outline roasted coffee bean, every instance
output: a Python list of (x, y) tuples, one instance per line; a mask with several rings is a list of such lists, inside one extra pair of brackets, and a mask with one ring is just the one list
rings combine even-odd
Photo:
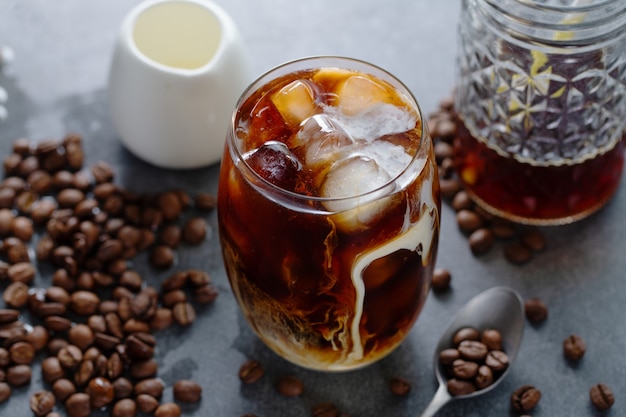
[(584, 355), (586, 351), (586, 344), (583, 338), (576, 334), (572, 334), (566, 338), (563, 342), (563, 352), (566, 358), (572, 361), (579, 361)]
[(534, 252), (538, 252), (544, 249), (546, 244), (545, 237), (538, 229), (531, 229), (525, 231), (521, 234), (520, 239), (522, 244), (529, 249)]
[(515, 226), (510, 222), (504, 219), (496, 218), (492, 223), (490, 228), (495, 237), (502, 239), (508, 239), (512, 238), (517, 235), (517, 230)]
[(91, 407), (95, 409), (101, 408), (111, 403), (114, 398), (114, 389), (112, 383), (107, 378), (101, 377), (95, 377), (89, 381), (85, 392), (90, 396)]
[(63, 402), (73, 394), (76, 393), (76, 388), (72, 381), (66, 378), (60, 378), (55, 380), (52, 386), (52, 390), (55, 396), (58, 400)]
[(22, 308), (27, 304), (28, 300), (28, 294), (29, 288), (25, 283), (18, 281), (13, 282), (6, 287), (3, 293), (3, 300), (6, 305), (13, 308)]
[(11, 397), (12, 391), (11, 387), (8, 383), (4, 382), (0, 382), (0, 404), (6, 401)]
[(121, 339), (125, 336), (122, 330), (122, 323), (117, 313), (113, 312), (108, 312), (104, 317), (106, 325), (107, 332), (112, 335)]
[(51, 412), (56, 402), (55, 395), (51, 392), (46, 390), (42, 390), (35, 393), (31, 395), (30, 402), (30, 407), (36, 416), (42, 417), (47, 415), (50, 411)]
[(486, 345), (489, 350), (502, 350), (502, 335), (498, 330), (494, 329), (486, 329), (482, 331), (481, 338), (481, 342)]
[(165, 403), (158, 406), (154, 413), (154, 417), (181, 417), (181, 409), (177, 404), (173, 403)]
[(195, 208), (202, 211), (210, 211), (215, 208), (217, 204), (217, 200), (214, 195), (207, 193), (198, 193), (194, 200)]
[(316, 404), (311, 407), (311, 417), (339, 417), (340, 413), (337, 407), (333, 403), (328, 402), (324, 403), (320, 403)]
[(57, 380), (63, 378), (65, 375), (65, 371), (62, 367), (57, 357), (52, 356), (44, 359), (41, 366), (43, 379), (46, 383), (51, 384)]
[(445, 349), (439, 352), (439, 362), (443, 365), (452, 365), (452, 363), (456, 360), (460, 358), (460, 353), (457, 349), (449, 348), (450, 349)]
[(130, 365), (130, 374), (133, 378), (138, 379), (144, 379), (148, 378), (153, 377), (157, 374), (158, 368), (158, 364), (155, 360), (151, 359), (145, 361), (135, 362)]
[(113, 381), (120, 377), (124, 370), (124, 362), (121, 356), (118, 352), (113, 352), (107, 360), (106, 365), (106, 375), (109, 379)]
[(50, 355), (56, 356), (61, 349), (69, 345), (69, 342), (66, 340), (58, 337), (56, 338), (50, 339), (47, 344), (47, 350)]
[(487, 347), (483, 343), (473, 340), (464, 340), (459, 344), (458, 349), (460, 353), (462, 358), (473, 361), (480, 361), (484, 360), (487, 355), (488, 351)]
[(133, 291), (138, 291), (141, 289), (143, 282), (141, 275), (135, 271), (129, 270), (125, 270), (120, 276), (118, 281), (119, 285), (121, 285)]
[(440, 192), (442, 197), (448, 199), (453, 198), (456, 194), (456, 193), (460, 191), (462, 187), (460, 181), (455, 178), (445, 179), (441, 178), (439, 181), (440, 185)]
[(485, 364), (489, 367), (495, 372), (502, 372), (507, 368), (509, 364), (509, 360), (508, 355), (502, 351), (498, 350), (492, 350), (488, 352), (488, 353), (485, 359)]
[(484, 254), (490, 250), (493, 246), (495, 240), (492, 231), (486, 228), (478, 228), (470, 234), (468, 240), (470, 249), (475, 256), (478, 256)]
[(452, 364), (452, 373), (456, 378), (466, 380), (474, 378), (477, 374), (479, 365), (475, 362), (470, 361), (466, 361), (462, 359), (456, 359)]
[(150, 322), (150, 328), (153, 330), (161, 330), (165, 329), (169, 327), (173, 324), (173, 315), (171, 310), (166, 308), (157, 308), (153, 317)]
[(71, 294), (70, 302), (70, 306), (73, 311), (77, 314), (82, 316), (86, 316), (91, 315), (97, 312), (100, 301), (99, 297), (94, 293), (90, 291), (80, 290)]
[(433, 274), (432, 283), (432, 287), (434, 291), (439, 292), (443, 292), (449, 289), (450, 285), (451, 277), (450, 270), (443, 268), (436, 268)]
[(489, 386), (493, 383), (494, 379), (493, 372), (489, 366), (483, 365), (478, 368), (477, 374), (474, 379), (475, 386), (479, 389), (483, 389)]
[(87, 384), (94, 375), (95, 373), (95, 366), (93, 361), (89, 360), (84, 360), (79, 363), (75, 372), (74, 373), (74, 382), (76, 386), (81, 387)]
[(456, 215), (456, 220), (459, 227), (462, 231), (470, 233), (475, 231), (483, 226), (483, 220), (475, 212), (468, 210), (459, 210)]
[(134, 394), (137, 396), (143, 394), (147, 394), (155, 398), (160, 398), (163, 392), (164, 386), (163, 382), (157, 378), (149, 378), (138, 382), (134, 388)]
[(31, 208), (30, 216), (34, 223), (38, 225), (42, 225), (49, 220), (52, 214), (58, 207), (56, 201), (51, 199), (44, 199), (35, 201), (32, 205)]
[(133, 395), (134, 388), (130, 380), (124, 377), (119, 377), (113, 381), (113, 386), (116, 399), (129, 398)]
[(64, 332), (70, 329), (72, 325), (72, 321), (64, 317), (51, 315), (45, 318), (44, 323), (45, 327), (50, 330), (56, 332)]
[(68, 293), (64, 288), (56, 286), (48, 287), (45, 292), (45, 296), (48, 301), (61, 303), (66, 305), (69, 304), (70, 299), (70, 295)]
[(408, 395), (411, 390), (411, 385), (409, 381), (402, 377), (396, 376), (389, 380), (389, 387), (391, 392), (395, 395), (400, 396), (404, 396)]
[(455, 332), (453, 339), (453, 344), (458, 347), (463, 341), (469, 340), (476, 341), (480, 340), (480, 332), (476, 329), (472, 327), (464, 327)]
[(68, 334), (68, 339), (70, 343), (76, 346), (83, 351), (92, 346), (95, 340), (95, 336), (93, 331), (88, 325), (80, 323), (76, 325), (69, 329)]
[(41, 318), (52, 316), (65, 316), (67, 309), (65, 304), (54, 302), (43, 302), (42, 304), (37, 304), (35, 308), (30, 309), (37, 314)]
[(35, 268), (28, 262), (20, 262), (10, 266), (7, 271), (7, 275), (10, 280), (14, 282), (19, 281), (28, 284), (32, 282), (36, 274)]
[(301, 380), (293, 376), (286, 376), (279, 379), (276, 385), (276, 389), (279, 394), (288, 397), (298, 397), (302, 395), (304, 391), (304, 385)]
[(179, 226), (174, 224), (170, 224), (163, 227), (159, 230), (158, 235), (158, 242), (163, 245), (167, 246), (171, 248), (177, 248), (181, 241), (182, 231)]
[(163, 216), (163, 220), (170, 221), (177, 219), (180, 215), (182, 211), (183, 207), (182, 203), (179, 197), (175, 191), (161, 193), (158, 197), (157, 204)]
[(112, 167), (107, 163), (103, 161), (98, 161), (90, 167), (91, 173), (96, 183), (97, 184), (108, 183), (112, 181), (114, 176)]
[(463, 380), (459, 380), (454, 378), (448, 380), (446, 384), (449, 393), (454, 396), (457, 396), (470, 394), (476, 391), (475, 386), (471, 382)]
[(117, 239), (110, 239), (105, 241), (98, 247), (97, 251), (96, 256), (98, 260), (104, 263), (110, 262), (120, 257), (123, 251), (124, 247), (121, 241)]
[(125, 350), (127, 355), (134, 360), (146, 360), (151, 359), (154, 355), (154, 351), (156, 344), (156, 339), (151, 335), (147, 333), (135, 333), (128, 336), (125, 341)]
[(19, 239), (24, 242), (29, 242), (32, 237), (34, 232), (33, 221), (26, 217), (20, 216), (16, 216), (13, 221), (12, 226), (13, 235)]
[(60, 349), (57, 355), (57, 357), (62, 367), (66, 369), (74, 369), (80, 364), (83, 359), (82, 351), (77, 347), (73, 345), (69, 344), (68, 345)]
[(548, 315), (548, 308), (546, 304), (542, 300), (538, 298), (532, 298), (525, 301), (524, 305), (526, 318), (530, 321), (534, 323), (538, 323), (543, 321), (547, 319)]
[(158, 400), (152, 396), (147, 394), (139, 394), (136, 398), (136, 402), (139, 410), (143, 413), (148, 414), (153, 414), (156, 409), (159, 405)]
[(69, 417), (88, 417), (91, 413), (90, 399), (88, 394), (79, 392), (73, 394), (66, 400), (65, 404), (65, 408), (67, 413)]
[(164, 269), (169, 268), (174, 262), (174, 254), (173, 249), (169, 247), (164, 245), (158, 245), (151, 251), (149, 259), (151, 264), (157, 268)]
[(589, 394), (591, 402), (597, 410), (605, 411), (612, 407), (615, 401), (614, 394), (608, 386), (604, 384), (597, 384), (590, 388)]
[(195, 403), (200, 401), (202, 394), (202, 387), (197, 383), (193, 381), (189, 380), (178, 380), (173, 386), (173, 392), (174, 398), (178, 401), (189, 403)]
[(246, 384), (251, 384), (257, 382), (264, 374), (264, 369), (260, 362), (252, 359), (248, 359), (240, 368), (238, 374), (241, 381)]
[(211, 278), (209, 274), (205, 271), (193, 269), (189, 269), (191, 270), (186, 271), (188, 276), (188, 282), (192, 288), (198, 288), (207, 285), (211, 283)]
[(143, 321), (138, 320), (133, 318), (131, 318), (124, 322), (122, 329), (125, 334), (138, 333), (148, 333), (152, 330), (149, 324)]
[(175, 322), (182, 326), (187, 326), (191, 324), (195, 321), (196, 315), (194, 307), (190, 303), (186, 302), (179, 302), (173, 306), (172, 310), (173, 318)]
[(10, 353), (9, 352), (6, 348), (2, 347), (0, 347), (0, 368), (3, 368), (7, 366), (11, 363)]
[(528, 411), (534, 408), (538, 404), (540, 400), (542, 395), (540, 391), (531, 385), (523, 385), (514, 391), (511, 397), (511, 403), (513, 407), (517, 410), (522, 411)]
[(213, 302), (217, 298), (218, 294), (218, 290), (209, 284), (206, 285), (194, 288), (192, 292), (192, 296), (194, 301), (199, 304), (209, 304)]
[(199, 217), (195, 217), (188, 220), (183, 226), (182, 233), (182, 237), (183, 241), (189, 244), (193, 245), (197, 245), (201, 243), (205, 240), (207, 233), (207, 221)]
[(112, 409), (111, 413), (111, 417), (135, 417), (137, 413), (137, 406), (134, 400), (129, 398), (125, 398), (116, 402)]
[(57, 200), (59, 207), (64, 208), (74, 208), (78, 203), (82, 202), (85, 198), (85, 194), (81, 191), (77, 189), (67, 188), (60, 191), (57, 196)]
[(18, 387), (26, 385), (30, 382), (32, 373), (30, 365), (15, 365), (7, 368), (6, 373), (6, 380), (11, 386)]
[(514, 264), (522, 264), (526, 263), (532, 259), (532, 254), (530, 250), (525, 246), (519, 243), (510, 243), (504, 247), (503, 251), (505, 259)]
[(170, 308), (176, 304), (180, 302), (186, 302), (187, 298), (186, 293), (182, 290), (172, 290), (174, 291), (169, 291), (162, 294), (162, 304), (166, 307)]
[(28, 342), (24, 341), (20, 341), (11, 345), (9, 349), (10, 357), (13, 363), (18, 364), (29, 364), (33, 361), (35, 354), (35, 350), (32, 344)]
[(161, 285), (161, 289), (163, 292), (167, 292), (175, 290), (184, 288), (188, 282), (189, 274), (190, 273), (183, 271), (177, 272), (167, 278), (163, 281)]

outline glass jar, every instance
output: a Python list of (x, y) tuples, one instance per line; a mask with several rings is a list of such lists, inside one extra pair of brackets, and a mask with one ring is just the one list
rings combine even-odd
[(598, 210), (608, 202), (618, 187), (624, 163), (624, 133), (626, 126), (626, 0), (464, 0), (458, 35), (456, 107), (460, 128), (455, 147), (455, 162), (460, 179), (478, 204), (494, 214), (521, 223), (543, 225), (563, 224), (578, 220)]

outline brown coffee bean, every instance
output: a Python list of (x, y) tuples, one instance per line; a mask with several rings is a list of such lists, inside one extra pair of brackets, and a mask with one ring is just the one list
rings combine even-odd
[(439, 179), (440, 187), (440, 192), (442, 197), (449, 199), (455, 197), (456, 193), (460, 191), (462, 187), (460, 181), (455, 178), (445, 179)]
[(464, 209), (457, 212), (456, 216), (456, 220), (459, 227), (462, 231), (470, 233), (475, 231), (483, 226), (483, 220), (473, 211)]
[(16, 216), (13, 221), (12, 226), (13, 235), (19, 239), (24, 242), (29, 242), (32, 237), (34, 232), (33, 221), (26, 217), (20, 216)]
[(150, 328), (153, 330), (163, 330), (169, 327), (173, 324), (173, 315), (171, 310), (166, 308), (157, 308), (153, 317), (150, 322)]
[(579, 361), (584, 355), (586, 351), (586, 344), (584, 340), (580, 335), (572, 334), (566, 338), (563, 342), (563, 352), (566, 358), (572, 361)]
[(69, 417), (88, 417), (91, 413), (90, 399), (88, 394), (79, 392), (73, 394), (66, 400), (65, 404), (65, 408), (67, 413)]
[(60, 191), (57, 195), (57, 200), (59, 207), (64, 208), (73, 208), (79, 203), (85, 200), (85, 195), (81, 190), (71, 188), (67, 188)]
[(182, 326), (187, 326), (191, 324), (195, 321), (196, 317), (195, 309), (190, 303), (186, 302), (179, 302), (173, 306), (172, 311), (173, 318), (175, 322)]
[(311, 409), (311, 417), (339, 417), (339, 409), (332, 403), (320, 403), (314, 405)]
[(453, 378), (448, 380), (446, 384), (449, 393), (453, 396), (457, 396), (470, 394), (476, 391), (475, 386), (470, 382)]
[(154, 417), (181, 417), (181, 409), (177, 404), (173, 403), (165, 403), (158, 406), (154, 413)]
[(483, 365), (478, 368), (477, 374), (474, 379), (475, 386), (479, 389), (483, 389), (489, 386), (493, 383), (494, 379), (493, 372), (489, 366)]
[(502, 335), (498, 330), (494, 329), (486, 329), (482, 331), (481, 338), (481, 342), (486, 345), (489, 350), (502, 350)]
[(213, 302), (217, 297), (219, 293), (216, 288), (209, 284), (194, 288), (192, 292), (192, 296), (194, 301), (199, 304), (209, 304)]
[(104, 316), (107, 332), (112, 335), (121, 339), (124, 335), (122, 328), (122, 323), (117, 313), (113, 312), (109, 312)]
[(32, 282), (36, 274), (34, 266), (28, 262), (20, 262), (10, 266), (7, 271), (7, 275), (10, 280), (14, 282), (19, 281), (28, 284)]
[(304, 385), (301, 380), (293, 376), (286, 376), (279, 379), (276, 385), (276, 389), (279, 394), (288, 397), (298, 397), (302, 395), (304, 391)]
[(42, 390), (35, 393), (31, 395), (30, 402), (30, 407), (36, 416), (42, 417), (47, 415), (50, 411), (51, 412), (56, 402), (55, 395), (51, 392), (46, 390)]
[(151, 334), (145, 333), (135, 333), (128, 336), (125, 341), (125, 351), (129, 358), (133, 360), (146, 360), (151, 359), (154, 355), (154, 351), (156, 344), (156, 339)]
[(162, 294), (162, 303), (165, 307), (170, 308), (176, 304), (180, 302), (186, 302), (187, 298), (186, 293), (182, 290), (172, 290), (174, 291), (169, 291)]
[(484, 360), (487, 355), (488, 351), (487, 347), (482, 343), (477, 341), (471, 340), (464, 340), (459, 344), (458, 349), (460, 353), (462, 358), (472, 361), (480, 361)]
[(408, 395), (412, 388), (410, 382), (404, 378), (396, 376), (389, 380), (389, 387), (391, 392), (395, 395), (400, 396), (404, 396)]
[(589, 394), (591, 402), (597, 410), (605, 411), (612, 407), (615, 401), (614, 394), (608, 386), (604, 384), (597, 384), (590, 388)]
[(44, 319), (44, 324), (47, 329), (56, 332), (64, 332), (70, 329), (72, 325), (72, 321), (64, 317), (51, 315)]
[(28, 300), (28, 293), (29, 289), (27, 285), (21, 281), (13, 282), (6, 287), (3, 293), (3, 300), (8, 307), (16, 308), (18, 309), (23, 307), (27, 304)]
[(150, 324), (133, 318), (129, 318), (123, 325), (123, 331), (125, 334), (138, 333), (149, 333), (151, 330)]
[(111, 413), (111, 417), (135, 417), (137, 413), (137, 406), (134, 400), (129, 398), (125, 398), (116, 402), (112, 409)]
[(174, 254), (173, 249), (169, 247), (164, 245), (157, 245), (151, 251), (149, 259), (151, 264), (157, 268), (162, 269), (166, 269), (173, 265), (174, 261)]
[(143, 394), (147, 394), (155, 398), (160, 398), (163, 392), (164, 386), (163, 382), (157, 378), (148, 378), (150, 379), (145, 379), (137, 383), (134, 388), (134, 394), (137, 396)]
[(60, 349), (57, 355), (59, 362), (63, 368), (68, 369), (74, 369), (80, 364), (83, 359), (83, 355), (81, 350), (77, 347), (73, 345), (68, 344), (68, 345)]
[(136, 398), (136, 402), (139, 410), (143, 413), (148, 414), (153, 414), (159, 405), (158, 400), (152, 396), (147, 394), (139, 394)]
[(123, 251), (124, 247), (121, 241), (117, 239), (110, 239), (105, 241), (98, 247), (97, 251), (96, 256), (98, 260), (104, 263), (110, 262), (120, 257)]
[(526, 300), (524, 304), (525, 314), (528, 320), (534, 323), (538, 323), (543, 321), (547, 319), (548, 315), (548, 308), (546, 304), (542, 300), (538, 298), (532, 298)]
[(466, 380), (474, 378), (477, 375), (479, 366), (476, 362), (468, 361), (461, 359), (456, 359), (452, 364), (452, 373), (455, 378)]
[(101, 377), (95, 377), (89, 381), (88, 385), (85, 392), (90, 396), (91, 407), (95, 409), (101, 408), (111, 403), (114, 398), (114, 389), (112, 383), (107, 378)]
[(517, 235), (517, 230), (514, 224), (506, 220), (498, 218), (495, 218), (492, 223), (490, 228), (493, 234), (496, 238), (503, 239), (509, 239)]
[(0, 368), (3, 368), (8, 366), (11, 362), (10, 354), (8, 350), (4, 347), (0, 347)]
[(177, 272), (167, 278), (162, 282), (161, 287), (162, 291), (165, 292), (171, 291), (184, 288), (188, 284), (189, 273), (185, 271), (180, 271), (182, 272)]
[(170, 191), (172, 192), (166, 192), (159, 195), (157, 203), (160, 210), (163, 216), (163, 220), (170, 221), (177, 219), (180, 215), (183, 209), (183, 205), (179, 197), (176, 192)]
[(72, 381), (66, 378), (60, 378), (55, 381), (52, 385), (52, 390), (55, 396), (59, 401), (63, 402), (73, 394), (76, 393), (76, 388)]
[(241, 381), (245, 384), (250, 384), (254, 383), (260, 379), (264, 374), (264, 370), (262, 365), (257, 360), (249, 359), (240, 367), (239, 372), (239, 377)]
[(6, 401), (11, 397), (12, 391), (11, 387), (8, 383), (4, 382), (0, 382), (0, 404)]
[(504, 247), (503, 253), (505, 258), (511, 263), (520, 265), (529, 262), (532, 258), (532, 254), (530, 250), (525, 246), (519, 243), (510, 243)]
[(478, 256), (487, 253), (493, 246), (495, 238), (493, 234), (490, 229), (484, 228), (478, 228), (470, 234), (468, 240), (470, 249), (475, 256)]
[(480, 340), (480, 332), (476, 329), (472, 327), (464, 327), (455, 332), (453, 339), (453, 344), (458, 347), (463, 341), (469, 340), (476, 341)]
[(35, 354), (35, 350), (32, 344), (28, 342), (24, 341), (19, 341), (10, 346), (9, 351), (11, 359), (15, 364), (29, 364), (33, 361)]
[(485, 364), (489, 367), (495, 372), (502, 372), (508, 367), (509, 363), (509, 359), (507, 354), (502, 351), (498, 350), (492, 350), (488, 352), (488, 353), (485, 359)]
[(133, 378), (138, 379), (145, 379), (150, 377), (154, 377), (157, 373), (158, 369), (158, 364), (155, 359), (151, 359), (145, 361), (135, 362), (130, 365), (130, 374)]
[(538, 404), (540, 400), (542, 395), (540, 391), (531, 385), (523, 385), (514, 391), (511, 397), (511, 403), (513, 407), (517, 410), (522, 411), (528, 411), (534, 408)]
[(130, 380), (124, 377), (119, 377), (113, 381), (113, 386), (116, 399), (129, 398), (133, 395), (134, 388)]
[(209, 274), (205, 271), (192, 269), (186, 271), (188, 276), (188, 281), (192, 288), (197, 288), (205, 286), (211, 283), (211, 278)]
[(56, 338), (50, 339), (48, 343), (47, 344), (47, 350), (50, 355), (56, 356), (61, 349), (65, 347), (69, 344), (67, 340), (58, 337)]
[(439, 292), (443, 292), (449, 289), (450, 285), (451, 277), (450, 270), (443, 268), (436, 268), (433, 274), (432, 283), (432, 287), (434, 291)]
[(103, 161), (98, 161), (90, 167), (91, 173), (96, 183), (97, 184), (108, 183), (112, 181), (114, 176), (112, 167), (107, 163)]
[(173, 394), (175, 399), (182, 402), (191, 403), (195, 403), (201, 401), (202, 391), (202, 387), (197, 383), (193, 381), (189, 380), (178, 380), (173, 386)]
[(92, 346), (95, 340), (95, 335), (93, 331), (89, 326), (85, 324), (79, 323), (70, 328), (68, 332), (68, 339), (70, 343), (76, 346), (80, 349), (84, 351), (91, 346)]
[(24, 340), (28, 342), (32, 345), (36, 352), (38, 352), (44, 348), (48, 342), (48, 332), (43, 326), (39, 325), (34, 325), (30, 330), (25, 336)]
[(211, 194), (207, 193), (198, 193), (194, 200), (195, 208), (202, 211), (210, 211), (215, 208), (217, 204), (217, 200), (215, 196)]
[(457, 349), (449, 348), (450, 349), (445, 349), (440, 352), (439, 355), (439, 362), (443, 365), (452, 365), (452, 363), (456, 360), (460, 358), (460, 353)]
[(6, 373), (6, 380), (11, 386), (18, 387), (26, 385), (30, 382), (32, 373), (30, 365), (15, 365), (7, 368)]
[(194, 217), (185, 222), (183, 226), (182, 233), (182, 237), (183, 241), (189, 244), (193, 245), (197, 245), (201, 243), (205, 240), (207, 233), (207, 222), (202, 218), (198, 217)]
[(545, 237), (542, 232), (537, 229), (531, 229), (523, 232), (520, 237), (521, 243), (529, 249), (534, 252), (538, 252), (544, 249), (546, 244)]
[(70, 301), (70, 306), (73, 311), (77, 314), (83, 316), (87, 316), (92, 315), (97, 312), (100, 301), (99, 297), (94, 293), (90, 291), (80, 290), (71, 294)]
[(51, 384), (57, 380), (63, 378), (65, 375), (65, 371), (56, 356), (51, 356), (44, 359), (41, 366), (42, 372), (42, 378), (46, 383)]

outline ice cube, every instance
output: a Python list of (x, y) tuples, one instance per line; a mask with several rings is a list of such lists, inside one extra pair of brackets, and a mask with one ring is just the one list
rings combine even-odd
[(295, 137), (294, 144), (304, 150), (304, 160), (307, 166), (314, 168), (324, 163), (337, 158), (337, 155), (348, 146), (354, 144), (354, 140), (350, 136), (338, 123), (326, 114), (317, 114), (307, 119), (301, 124), (300, 129)]
[(336, 105), (342, 113), (348, 116), (355, 116), (363, 114), (378, 106), (383, 103), (394, 103), (394, 97), (393, 92), (383, 85), (366, 76), (360, 75), (356, 75), (348, 78), (339, 86), (337, 92)]
[(297, 158), (288, 148), (283, 142), (270, 141), (264, 144), (259, 148), (249, 153), (244, 156), (249, 166), (264, 179), (273, 184), (279, 187), (290, 191), (294, 190), (297, 174), (301, 167)]
[(248, 125), (240, 126), (244, 130), (246, 136), (244, 152), (259, 148), (264, 143), (270, 141), (286, 141), (291, 134), (291, 131), (274, 105), (267, 97), (264, 97), (257, 102), (251, 112)]
[(319, 109), (315, 101), (315, 94), (312, 85), (304, 80), (295, 80), (274, 93), (271, 97), (272, 102), (278, 110), (289, 127), (293, 129), (297, 128), (301, 122), (319, 111)]
[(407, 153), (403, 146), (397, 145), (387, 141), (375, 141), (359, 147), (359, 154), (376, 161), (379, 166), (392, 178), (394, 178), (402, 172), (410, 163), (413, 157)]
[(392, 177), (372, 159), (362, 155), (356, 155), (333, 164), (322, 183), (321, 196), (330, 199), (324, 203), (327, 209), (336, 213), (331, 217), (339, 229), (346, 231), (358, 231), (368, 226), (380, 213), (389, 208), (397, 201), (397, 194), (392, 194), (394, 187), (393, 183), (388, 184)]

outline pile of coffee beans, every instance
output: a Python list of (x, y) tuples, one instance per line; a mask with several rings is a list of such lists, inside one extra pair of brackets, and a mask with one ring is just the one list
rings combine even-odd
[[(158, 342), (152, 331), (168, 329), (172, 325), (189, 326), (196, 318), (196, 306), (213, 302), (218, 294), (206, 272), (190, 269), (172, 273), (158, 288), (150, 285), (131, 265), (130, 261), (141, 251), (149, 251), (151, 265), (164, 270), (174, 264), (176, 250), (182, 245), (198, 245), (206, 239), (208, 226), (201, 214), (215, 208), (215, 197), (201, 193), (193, 199), (184, 191), (175, 190), (152, 194), (138, 194), (114, 184), (114, 169), (102, 160), (85, 169), (81, 136), (70, 134), (62, 140), (48, 140), (36, 143), (27, 139), (18, 139), (13, 144), (13, 152), (3, 160), (5, 176), (0, 185), (0, 283), (4, 288), (2, 296), (6, 308), (0, 309), (0, 402), (8, 401), (13, 388), (29, 384), (32, 377), (31, 363), (44, 355), (41, 365), (43, 387), (30, 398), (30, 406), (35, 415), (54, 417), (53, 409), (62, 405), (69, 417), (87, 417), (93, 410), (107, 407), (113, 417), (135, 416), (138, 411), (161, 417), (180, 417), (180, 407), (175, 403), (159, 403), (165, 387), (158, 375), (158, 364), (154, 357)], [(195, 381), (177, 381), (172, 391), (177, 402), (198, 402), (203, 390)], [(193, 208), (196, 214), (185, 219), (183, 213)], [(41, 273), (41, 287), (33, 286)]]
[(509, 358), (503, 350), (501, 333), (496, 329), (485, 329), (481, 331), (472, 327), (463, 327), (456, 331), (452, 340), (452, 347), (439, 351), (439, 360), (447, 380), (447, 387), (450, 394), (454, 396), (470, 394), (478, 390), (484, 389), (491, 385), (508, 368)]
[(454, 158), (454, 143), (460, 121), (454, 110), (454, 99), (450, 97), (441, 101), (438, 110), (428, 117), (428, 126), (435, 145), (435, 153), (439, 171), (439, 181), (443, 200), (449, 203), (456, 213), (456, 221), (461, 232), (467, 237), (470, 249), (473, 255), (480, 256), (490, 251), (499, 239), (504, 242), (503, 253), (505, 259), (514, 264), (523, 264), (528, 262), (533, 258), (534, 254), (543, 250), (546, 244), (545, 238), (542, 232), (536, 228), (525, 227), (493, 215), (474, 203), (456, 174)]

